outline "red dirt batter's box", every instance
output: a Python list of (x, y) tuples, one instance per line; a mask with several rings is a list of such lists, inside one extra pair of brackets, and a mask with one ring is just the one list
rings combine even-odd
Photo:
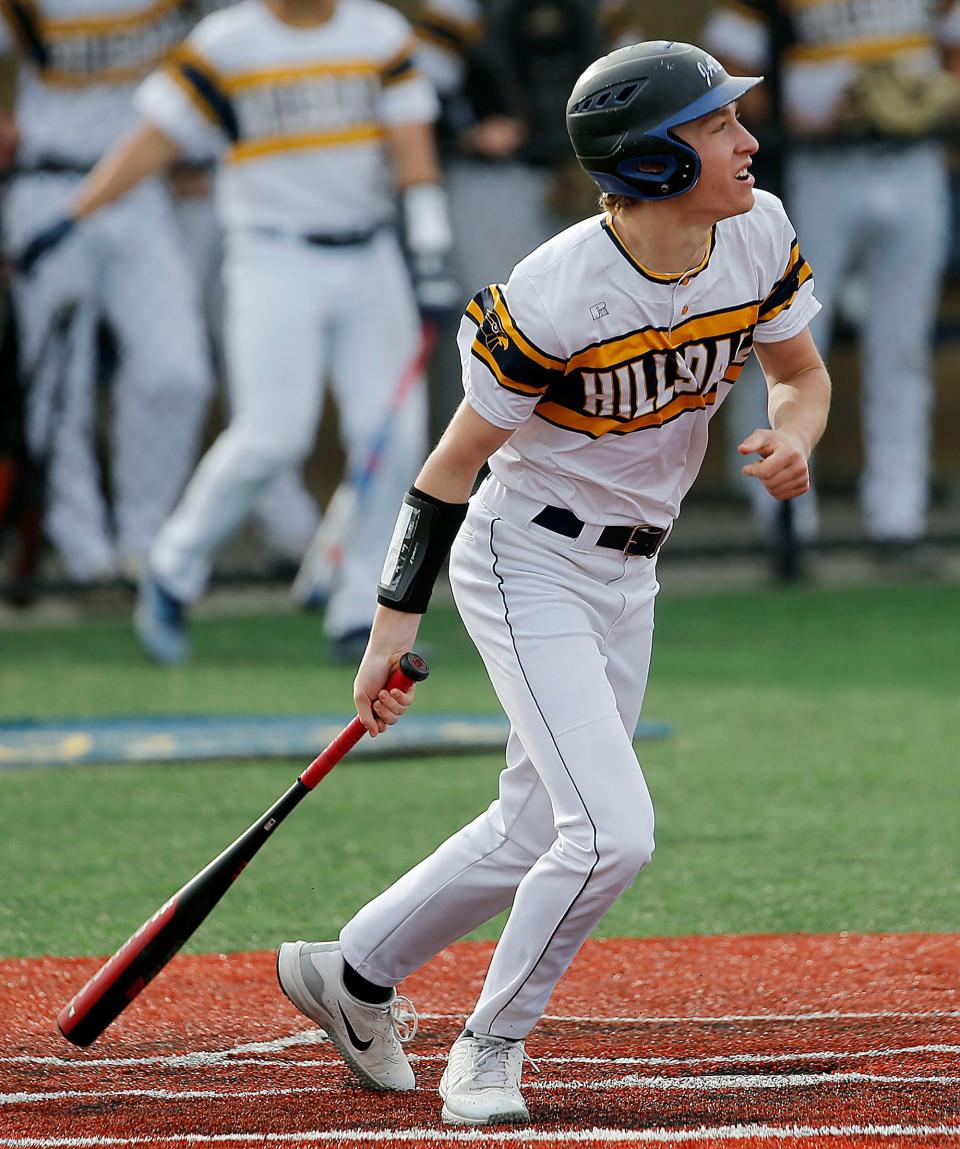
[(491, 945), (464, 942), (403, 985), (423, 1014), (420, 1034), (411, 1048), (419, 1086), (414, 1095), (384, 1096), (359, 1091), (321, 1035), (291, 1010), (275, 987), (272, 954), (180, 956), (94, 1046), (83, 1052), (63, 1043), (53, 1024), (57, 1009), (94, 970), (100, 959), (10, 959), (0, 962), (0, 1011), (6, 1020), (0, 1045), (0, 1147), (112, 1146), (421, 1145), (467, 1140), (473, 1145), (781, 1144), (840, 1148), (960, 1144), (960, 937), (954, 935), (838, 936), (596, 940), (586, 945), (527, 1044), (540, 1069), (525, 1080), (534, 1126), (477, 1136), (441, 1127), (435, 1090), (447, 1048), (480, 986)]

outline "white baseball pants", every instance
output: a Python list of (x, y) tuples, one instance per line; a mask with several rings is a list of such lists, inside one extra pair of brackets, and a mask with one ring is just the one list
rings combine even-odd
[[(201, 288), (218, 377), (222, 382), (226, 373), (224, 369), (224, 294), (222, 268), (224, 251), (223, 230), (218, 218), (212, 195), (189, 195), (173, 199), (177, 220), (184, 237), (186, 249)], [(276, 476), (263, 492), (253, 510), (256, 525), (267, 547), (276, 555), (300, 561), (319, 526), (320, 516), (315, 502), (305, 485), (301, 467), (291, 467)]]
[[(359, 467), (386, 414), (398, 380), (418, 349), (419, 323), (406, 270), (395, 236), (385, 231), (366, 244), (340, 248), (315, 247), (298, 238), (249, 232), (229, 237), (225, 266), (227, 382), (230, 390), (231, 421), (201, 461), (181, 501), (161, 533), (151, 555), (151, 569), (169, 591), (187, 602), (196, 600), (206, 588), (215, 551), (244, 520), (272, 479), (305, 459), (314, 445), (328, 370), (335, 396), (349, 468)], [(370, 626), (375, 609), (378, 578), (396, 517), (397, 497), (413, 480), (425, 452), (426, 396), (422, 385), (414, 391), (396, 417), (382, 463), (362, 506), (326, 616), (326, 631), (334, 637), (355, 627)]]
[(512, 725), (498, 800), (356, 915), (341, 931), (344, 958), (374, 983), (394, 985), (448, 945), (509, 906), (513, 908), (496, 949), (478, 1002), (466, 1025), (477, 1033), (523, 1038), (543, 1014), (553, 989), (594, 926), (650, 859), (654, 848), (652, 803), (632, 744), (649, 670), (656, 591), (655, 561), (595, 546), (600, 526), (586, 526), (579, 539), (568, 539), (530, 522), (543, 505), (508, 490), (491, 476), (477, 494), (452, 550), (450, 572), (457, 605)]
[[(159, 181), (147, 181), (122, 200), (85, 221), (28, 276), (16, 277), (15, 290), (25, 371), (44, 361), (29, 397), (33, 447), (51, 451), (46, 526), (72, 578), (83, 581), (116, 573), (117, 557), (142, 560), (177, 499), (194, 462), (210, 389), (210, 370), (198, 290), (184, 255), (167, 192)], [(4, 227), (7, 250), (16, 252), (63, 211), (80, 175), (38, 173), (14, 179), (5, 201)], [(94, 444), (96, 372), (95, 329), (98, 318), (106, 319), (118, 340), (120, 362), (112, 391), (112, 520), (101, 485)], [(42, 355), (58, 311), (71, 302), (80, 306), (65, 357)]]

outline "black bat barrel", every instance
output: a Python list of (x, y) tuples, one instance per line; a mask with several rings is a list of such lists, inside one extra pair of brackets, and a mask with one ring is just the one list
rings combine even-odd
[(278, 825), (311, 790), (297, 780), (277, 802), (224, 851), (169, 899), (120, 948), (97, 972), (59, 1013), (57, 1020), (59, 1030), (66, 1039), (78, 1046), (89, 1046), (176, 954), (223, 896)]

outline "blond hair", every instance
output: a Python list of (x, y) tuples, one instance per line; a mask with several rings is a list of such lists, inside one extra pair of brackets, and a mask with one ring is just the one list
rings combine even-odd
[(599, 200), (599, 204), (602, 210), (607, 211), (611, 216), (615, 216), (627, 209), (640, 202), (637, 198), (619, 194), (609, 193), (601, 193)]

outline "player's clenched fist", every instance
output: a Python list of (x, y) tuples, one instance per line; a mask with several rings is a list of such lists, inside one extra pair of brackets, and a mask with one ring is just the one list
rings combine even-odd
[(738, 452), (743, 455), (758, 454), (761, 460), (749, 463), (742, 467), (742, 474), (759, 478), (770, 495), (779, 500), (784, 500), (800, 496), (808, 491), (810, 486), (807, 455), (803, 445), (799, 439), (783, 431), (764, 429), (757, 429), (738, 445)]
[(390, 673), (396, 668), (403, 653), (413, 647), (421, 616), (385, 610), (381, 608), (377, 613), (373, 630), (354, 682), (354, 699), (358, 715), (372, 738), (400, 719), (413, 700), (415, 687), (411, 686), (408, 692), (397, 689), (386, 691), (385, 685)]

